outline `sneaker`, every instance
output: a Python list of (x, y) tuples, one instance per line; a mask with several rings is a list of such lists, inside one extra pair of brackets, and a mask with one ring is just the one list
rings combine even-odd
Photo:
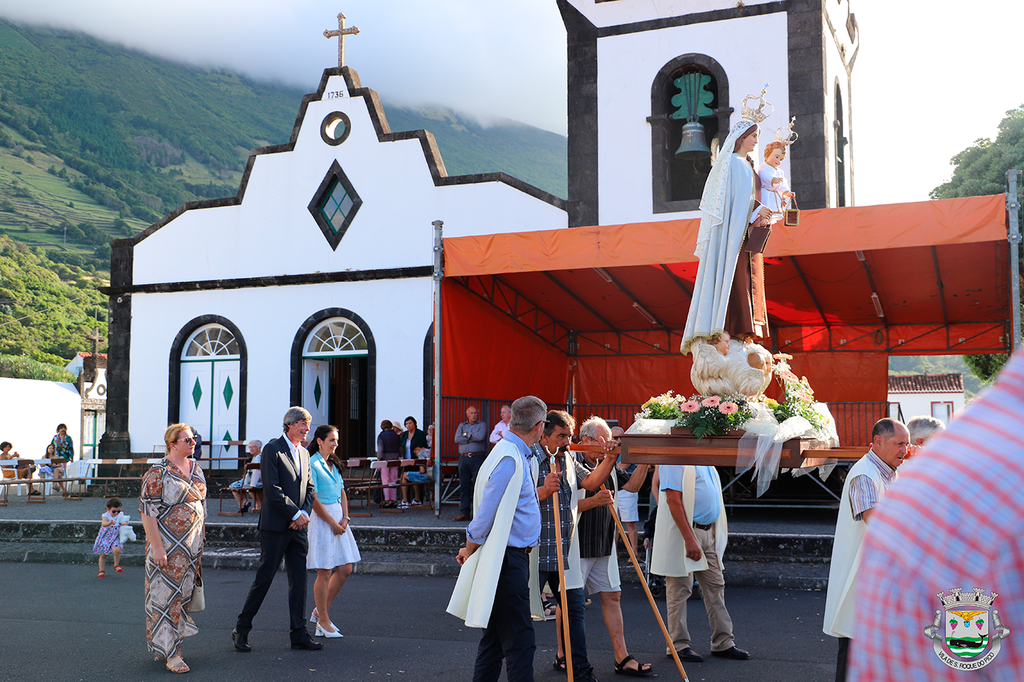
[(421, 502), (417, 500), (413, 500), (411, 503), (411, 506), (422, 506), (422, 504)]

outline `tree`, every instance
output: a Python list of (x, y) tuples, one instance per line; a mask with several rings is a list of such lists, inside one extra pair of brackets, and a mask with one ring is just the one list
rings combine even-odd
[[(1024, 169), (1024, 105), (1006, 112), (1006, 117), (1000, 122), (995, 143), (986, 138), (979, 139), (971, 146), (952, 158), (951, 163), (955, 168), (951, 179), (933, 190), (930, 194), (931, 199), (941, 199), (998, 194), (1006, 191), (1005, 171), (1012, 169)], [(999, 372), (1008, 357), (1004, 354), (963, 356), (972, 373), (984, 381), (990, 381)], [(1019, 181), (1017, 190), (1018, 200), (1024, 191)], [(1024, 275), (1024, 259), (1017, 253), (1022, 262), (1020, 272)]]

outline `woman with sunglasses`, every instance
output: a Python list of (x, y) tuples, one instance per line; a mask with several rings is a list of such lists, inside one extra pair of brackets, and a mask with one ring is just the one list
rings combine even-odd
[(176, 673), (187, 673), (189, 668), (182, 659), (181, 646), (185, 637), (197, 634), (198, 629), (188, 612), (197, 578), (201, 580), (201, 559), (204, 541), (206, 482), (201, 468), (191, 457), (196, 440), (190, 427), (180, 423), (169, 426), (165, 432), (166, 456), (146, 473), (141, 483), (140, 510), (146, 535), (145, 588), (146, 631), (148, 647), (156, 660), (165, 659), (167, 669)]

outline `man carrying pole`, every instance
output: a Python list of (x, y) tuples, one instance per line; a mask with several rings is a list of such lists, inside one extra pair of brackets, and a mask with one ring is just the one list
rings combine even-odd
[[(564, 456), (576, 423), (565, 411), (548, 411), (545, 428), (538, 444), (533, 447), (538, 467), (534, 474), (538, 486), (541, 514), (541, 527), (536, 590), (548, 583), (562, 607), (566, 607), (569, 635), (566, 656), (559, 655), (554, 664), (558, 670), (571, 668), (574, 682), (589, 682), (594, 679), (592, 667), (587, 658), (583, 586), (578, 543), (574, 539), (579, 508), (579, 487), (597, 493), (615, 464), (614, 458), (609, 458), (592, 472), (585, 469), (574, 458)], [(554, 490), (547, 487), (548, 475), (557, 473), (558, 488)], [(606, 500), (600, 503), (598, 495), (588, 498), (590, 506), (609, 503), (610, 495), (605, 493)], [(559, 642), (563, 639), (562, 627), (557, 627)], [(560, 513), (554, 514), (556, 502)], [(560, 570), (559, 553), (562, 565)]]
[[(536, 648), (530, 601), (530, 556), (540, 537), (540, 514), (537, 490), (531, 464), (533, 454), (530, 448), (540, 437), (545, 423), (546, 405), (536, 397), (526, 396), (513, 402), (510, 429), (481, 467), (474, 491), (474, 518), (467, 528), (467, 545), (458, 552), (457, 559), (462, 568), (447, 611), (466, 621), (468, 627), (485, 628), (478, 650), (473, 682), (497, 682), (504, 659), (508, 682), (532, 682), (534, 678), (534, 656)], [(557, 489), (557, 479), (553, 477), (544, 485)]]
[[(579, 527), (581, 562), (587, 593), (600, 595), (603, 618), (610, 637), (615, 658), (615, 672), (622, 675), (641, 676), (651, 672), (652, 666), (648, 663), (638, 663), (626, 648), (620, 598), (621, 593), (615, 537), (616, 529), (612, 514), (615, 506), (605, 491), (581, 501), (579, 506), (582, 511), (589, 499), (602, 500), (609, 499), (609, 505), (599, 505), (581, 512)], [(594, 416), (586, 420), (580, 427), (580, 444), (605, 447), (610, 450), (617, 447), (608, 424), (602, 418)], [(640, 489), (650, 469), (648, 464), (638, 464), (631, 476), (620, 467), (615, 465), (605, 485), (615, 491), (617, 497), (621, 489), (634, 492)], [(576, 452), (576, 459), (589, 470), (595, 470), (603, 453), (597, 450)], [(616, 456), (606, 454), (604, 458), (615, 460)]]

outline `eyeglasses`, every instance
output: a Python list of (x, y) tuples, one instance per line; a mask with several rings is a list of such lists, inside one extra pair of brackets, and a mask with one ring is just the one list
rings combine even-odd
[(179, 439), (179, 441), (183, 441), (188, 444), (194, 444), (196, 439), (193, 437), (184, 437), (186, 438)]
[(534, 425), (534, 429), (538, 424), (543, 424), (546, 426), (550, 426), (554, 423), (551, 420), (545, 419), (538, 422)]

